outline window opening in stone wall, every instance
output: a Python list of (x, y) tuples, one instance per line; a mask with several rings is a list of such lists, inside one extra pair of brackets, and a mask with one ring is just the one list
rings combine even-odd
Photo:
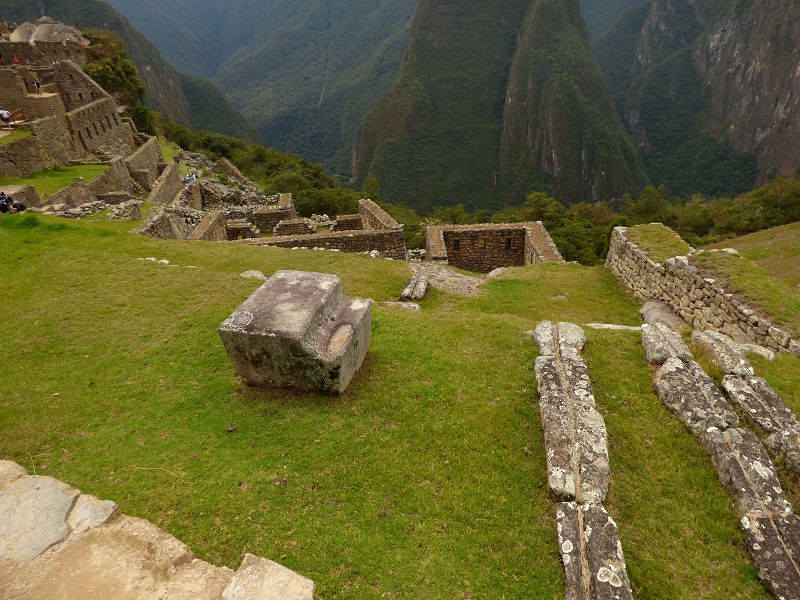
[(80, 101), (83, 101), (84, 99), (84, 97), (82, 93), (80, 92), (78, 92), (78, 96)]
[(460, 251), (460, 240), (456, 239), (453, 244), (453, 248), (456, 252)]
[(512, 249), (512, 239), (510, 238), (506, 238), (506, 250), (509, 251)]
[(486, 242), (486, 240), (484, 239), (479, 239), (478, 242), (478, 247), (481, 248), (485, 248)]

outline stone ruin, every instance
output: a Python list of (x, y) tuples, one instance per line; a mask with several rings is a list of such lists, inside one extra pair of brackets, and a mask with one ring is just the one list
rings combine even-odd
[(70, 60), (83, 65), (88, 59), (87, 46), (89, 42), (76, 27), (69, 26), (47, 17), (42, 17), (36, 21), (23, 23), (11, 31), (5, 21), (0, 26), (0, 64), (12, 65), (15, 58), (24, 64), (29, 62), (33, 65), (49, 65), (54, 61)]
[(546, 262), (564, 263), (563, 259), (541, 222), (524, 223), (465, 225), (428, 226), (426, 233), (426, 256), (429, 261), (444, 261), (453, 266), (467, 270), (487, 273), (499, 268)]
[(340, 279), (332, 275), (293, 271), (278, 271), (221, 324), (219, 332), (230, 360), (244, 381), (254, 386), (334, 393), (344, 392), (361, 366), (369, 348), (371, 336), (371, 300), (349, 300), (345, 297)]

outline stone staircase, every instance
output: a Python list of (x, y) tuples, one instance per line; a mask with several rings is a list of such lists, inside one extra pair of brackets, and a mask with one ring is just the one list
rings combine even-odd
[(261, 232), (258, 228), (246, 219), (231, 219), (226, 222), (226, 231), (228, 240), (246, 239), (259, 237)]

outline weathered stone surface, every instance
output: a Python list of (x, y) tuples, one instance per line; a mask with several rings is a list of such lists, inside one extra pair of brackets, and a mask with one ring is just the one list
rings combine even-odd
[(426, 295), (428, 284), (428, 278), (423, 271), (415, 273), (415, 274), (401, 294), (400, 299), (403, 301), (417, 301), (422, 299)]
[(792, 508), (783, 491), (771, 460), (755, 434), (749, 429), (734, 428), (723, 431), (711, 426), (701, 437), (701, 441), (710, 454), (723, 486), (736, 498), (738, 514), (743, 515), (749, 512), (758, 511), (784, 515), (792, 513)]
[(588, 323), (584, 325), (588, 328), (598, 330), (621, 331), (637, 332), (641, 332), (641, 326), (632, 326), (615, 324), (601, 323)]
[(103, 501), (91, 495), (81, 495), (77, 500), (74, 505), (68, 516), (67, 523), (73, 532), (79, 533), (102, 525), (115, 515), (117, 508), (117, 504), (112, 501)]
[(616, 525), (602, 505), (579, 505), (572, 502), (557, 505), (557, 525), (558, 539), (565, 572), (567, 600), (633, 600), (632, 592), (626, 569), (626, 565)]
[(61, 541), (69, 534), (70, 530), (66, 522), (66, 517), (79, 493), (77, 490), (50, 477), (24, 476), (13, 481), (0, 492), (0, 558), (33, 559), (51, 546)]
[(602, 416), (596, 411), (586, 366), (579, 357), (564, 357), (560, 360), (551, 356), (540, 356), (535, 363), (539, 388), (541, 417), (544, 431), (549, 485), (554, 494), (563, 498), (574, 499), (580, 502), (601, 502), (607, 494), (610, 476), (606, 428)]
[(777, 456), (781, 458), (789, 469), (798, 476), (800, 476), (800, 430), (789, 429), (772, 435), (766, 438), (765, 443)]
[(738, 344), (724, 334), (710, 331), (694, 331), (692, 335), (692, 343), (702, 348), (725, 373), (744, 377), (753, 376), (753, 368), (746, 359)]
[(313, 600), (314, 594), (314, 582), (272, 561), (247, 554), (242, 564), (222, 594), (222, 600)]
[(345, 390), (363, 362), (369, 346), (371, 333), (371, 301), (350, 301), (345, 298), (340, 280), (333, 275), (292, 271), (279, 271), (264, 284), (221, 325), (220, 334), (229, 357), (242, 378), (250, 385), (340, 393)]
[(711, 379), (696, 362), (686, 362), (676, 358), (671, 358), (665, 362), (656, 375), (655, 385), (658, 396), (667, 407), (690, 429), (696, 433), (701, 433), (710, 427), (724, 429), (737, 426), (738, 418)]
[(0, 461), (0, 491), (9, 484), (23, 476), (27, 475), (27, 471), (19, 465), (11, 461)]
[(755, 344), (743, 343), (738, 344), (744, 353), (750, 353), (755, 354), (769, 361), (774, 361), (776, 357), (775, 352), (767, 348)]
[(800, 519), (794, 514), (775, 516), (759, 512), (750, 512), (740, 519), (747, 547), (756, 567), (759, 577), (770, 591), (779, 599), (790, 600), (800, 600)]
[(263, 281), (267, 281), (269, 277), (260, 271), (254, 270), (249, 270), (241, 273), (240, 276), (241, 278), (250, 279), (255, 279)]
[(571, 354), (575, 355), (580, 353), (584, 349), (587, 339), (584, 331), (575, 324), (563, 322), (556, 323), (549, 321), (544, 321), (538, 324), (534, 332), (534, 338), (540, 350), (540, 356), (551, 356)]
[(685, 361), (689, 361), (693, 360), (693, 356), (681, 338), (680, 335), (661, 322), (653, 324), (646, 324), (642, 326), (642, 339), (648, 362), (654, 365), (662, 365), (671, 358), (677, 358)]
[(786, 430), (795, 430), (800, 431), (800, 422), (795, 415), (784, 403), (769, 384), (763, 379), (754, 376), (742, 377), (728, 374), (723, 381), (723, 388), (732, 402), (740, 407), (749, 420), (761, 427), (768, 433), (776, 433)]
[(656, 300), (648, 300), (642, 307), (639, 312), (646, 324), (654, 325), (660, 323), (675, 331), (679, 331), (683, 328), (688, 326), (686, 322), (671, 309), (666, 303)]

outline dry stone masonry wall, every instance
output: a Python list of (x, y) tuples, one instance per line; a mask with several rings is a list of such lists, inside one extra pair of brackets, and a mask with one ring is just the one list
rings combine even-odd
[[(797, 600), (800, 596), (800, 523), (784, 493), (771, 460), (755, 433), (739, 426), (739, 418), (713, 381), (693, 358), (677, 333), (662, 325), (643, 326), (642, 335), (649, 362), (660, 367), (655, 378), (656, 392), (666, 407), (692, 431), (709, 453), (723, 485), (734, 497), (748, 549), (761, 579), (769, 590), (778, 598)], [(729, 398), (741, 409), (747, 420), (762, 427), (776, 446), (773, 451), (782, 456), (793, 453), (800, 458), (798, 439), (797, 419), (764, 381), (754, 377), (752, 368), (732, 341), (719, 334), (695, 332), (694, 342), (726, 371), (724, 386)]]
[(539, 324), (533, 334), (540, 350), (535, 367), (539, 390), (541, 418), (544, 430), (549, 488), (562, 501), (556, 508), (558, 541), (564, 567), (567, 592), (565, 597), (583, 600), (604, 599), (632, 600), (632, 593), (617, 526), (602, 504), (607, 494), (610, 478), (606, 427), (603, 418), (597, 410), (587, 367), (581, 355), (586, 339), (584, 332), (574, 324), (545, 322)]
[(696, 329), (720, 331), (736, 339), (746, 338), (759, 345), (778, 351), (790, 353), (800, 356), (800, 344), (784, 329), (776, 326), (754, 308), (728, 291), (717, 281), (704, 277), (686, 256), (670, 258), (662, 264), (657, 264), (637, 245), (627, 238), (626, 228), (616, 227), (612, 235), (606, 265), (640, 301), (659, 300), (665, 303)]
[(99, 500), (51, 477), (29, 475), (20, 465), (7, 461), (0, 462), (0, 596), (17, 600), (66, 599), (85, 598), (89, 581), (93, 597), (116, 598), (123, 589), (126, 597), (142, 600), (220, 600), (260, 600), (267, 598), (286, 600), (314, 600), (314, 582), (274, 562), (247, 554), (237, 571), (212, 565), (195, 557), (185, 544), (146, 521), (120, 514), (115, 502)]

